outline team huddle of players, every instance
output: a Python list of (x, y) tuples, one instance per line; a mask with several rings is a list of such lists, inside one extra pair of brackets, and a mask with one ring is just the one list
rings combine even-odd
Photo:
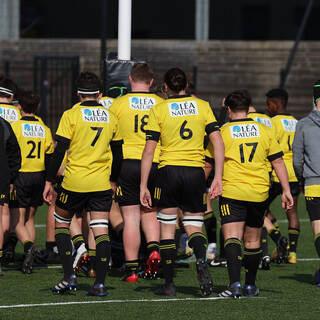
[[(12, 231), (23, 244), (25, 254), (21, 269), (25, 273), (31, 273), (34, 259), (38, 252), (35, 242), (34, 216), (37, 207), (45, 200), (50, 206), (48, 217), (55, 234), (55, 241), (64, 273), (63, 279), (52, 288), (53, 293), (60, 294), (78, 289), (76, 272), (86, 261), (88, 252), (92, 262), (90, 275), (96, 279), (87, 295), (106, 297), (105, 279), (111, 256), (110, 226), (117, 228), (121, 219), (125, 264), (124, 281), (137, 282), (139, 273), (145, 278), (157, 278), (160, 264), (165, 282), (155, 293), (168, 296), (177, 295), (174, 280), (177, 226), (183, 228), (188, 238), (188, 244), (195, 256), (197, 273), (202, 294), (208, 297), (213, 291), (213, 282), (206, 258), (209, 249), (213, 247), (203, 232), (204, 220), (208, 225), (211, 199), (219, 199), (219, 205), (223, 238), (222, 248), (228, 270), (230, 282), (226, 290), (219, 293), (220, 297), (258, 296), (259, 290), (255, 283), (259, 264), (267, 269), (270, 263), (263, 225), (276, 244), (276, 250), (271, 258), (278, 262), (296, 263), (296, 251), (299, 234), (299, 222), (297, 212), (297, 198), (301, 189), (292, 165), (292, 147), (297, 119), (286, 113), (288, 95), (284, 89), (272, 89), (267, 94), (267, 111), (272, 117), (254, 112), (249, 93), (245, 90), (234, 91), (224, 98), (224, 108), (230, 120), (220, 128), (209, 103), (190, 94), (185, 73), (179, 67), (168, 70), (164, 77), (164, 98), (150, 92), (153, 82), (153, 72), (147, 63), (136, 63), (129, 77), (132, 91), (116, 99), (102, 96), (100, 80), (94, 73), (83, 72), (76, 83), (80, 102), (62, 114), (55, 137), (55, 148), (50, 130), (36, 114), (40, 99), (31, 92), (20, 91), (16, 108), (12, 100), (16, 95), (16, 87), (11, 80), (4, 78), (0, 81), (0, 115), (12, 124), (4, 124), (13, 146), (6, 149), (7, 158), (19, 159), (19, 164), (7, 160), (11, 175), (1, 185), (2, 231)], [(280, 233), (275, 219), (268, 208), (271, 202), (280, 194), (289, 222), (289, 241)], [(145, 266), (140, 273), (139, 252), (141, 245), (141, 229), (145, 237), (146, 257)], [(82, 215), (82, 226), (89, 220), (88, 251), (85, 247), (83, 234), (77, 218)], [(245, 282), (243, 287), (240, 280), (241, 266), (245, 266)], [(212, 168), (213, 174), (208, 191), (206, 181)], [(62, 183), (56, 181), (63, 170)], [(0, 258), (2, 255), (2, 242), (0, 242)]]

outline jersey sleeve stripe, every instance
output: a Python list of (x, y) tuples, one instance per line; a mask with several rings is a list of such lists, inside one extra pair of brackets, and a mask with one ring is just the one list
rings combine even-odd
[(110, 141), (110, 146), (120, 146), (124, 143), (123, 139), (119, 140), (114, 140)]
[(270, 162), (282, 157), (284, 155), (282, 151), (277, 153), (276, 153), (272, 155), (268, 156), (268, 159)]
[(55, 136), (55, 140), (60, 142), (64, 142), (63, 143), (68, 145), (68, 147), (70, 143), (70, 139), (67, 138), (56, 134)]
[(215, 131), (219, 131), (219, 127), (218, 122), (211, 122), (213, 123), (209, 123), (206, 127), (205, 130), (207, 134), (208, 135), (213, 132)]
[(149, 130), (147, 130), (146, 133), (146, 140), (153, 140), (157, 142), (159, 141), (160, 137), (160, 132), (153, 131)]

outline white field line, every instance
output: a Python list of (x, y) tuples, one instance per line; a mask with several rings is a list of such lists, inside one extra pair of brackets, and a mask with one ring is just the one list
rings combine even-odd
[[(10, 305), (6, 305), (0, 306), (0, 309), (25, 308), (36, 307), (64, 306), (65, 305), (100, 304), (121, 303), (142, 303), (159, 302), (163, 302), (198, 301), (206, 301), (219, 300), (223, 300), (226, 298), (216, 297), (210, 297), (208, 298), (179, 298), (157, 299), (147, 299), (125, 300), (109, 300), (81, 301), (65, 302), (49, 303), (27, 304)], [(264, 297), (254, 297), (254, 299), (267, 299)], [(248, 299), (246, 298), (242, 298), (238, 300)]]

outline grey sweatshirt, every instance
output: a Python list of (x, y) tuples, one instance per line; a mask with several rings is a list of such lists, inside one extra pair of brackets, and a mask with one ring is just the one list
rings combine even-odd
[(295, 135), (293, 145), (293, 164), (296, 175), (299, 181), (302, 181), (302, 177), (305, 180), (304, 185), (320, 185), (320, 111), (314, 110), (306, 117), (302, 119), (297, 123)]

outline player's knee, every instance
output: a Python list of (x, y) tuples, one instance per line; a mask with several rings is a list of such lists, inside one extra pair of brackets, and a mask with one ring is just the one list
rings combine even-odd
[(70, 224), (72, 219), (70, 218), (66, 218), (61, 216), (55, 212), (54, 213), (54, 218), (56, 222), (64, 224)]
[(204, 217), (199, 215), (185, 215), (183, 219), (183, 223), (184, 227), (186, 227), (190, 226), (195, 227), (202, 228), (204, 220)]
[(160, 223), (168, 225), (176, 225), (177, 218), (177, 214), (166, 214), (159, 212), (157, 218)]

